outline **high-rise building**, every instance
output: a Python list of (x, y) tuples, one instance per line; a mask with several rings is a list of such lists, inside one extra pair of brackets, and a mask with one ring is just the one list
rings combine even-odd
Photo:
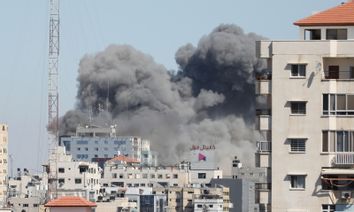
[(99, 165), (103, 167), (103, 162), (118, 155), (128, 156), (137, 160), (143, 165), (157, 165), (157, 153), (150, 151), (150, 141), (134, 136), (116, 136), (116, 126), (106, 127), (97, 127), (93, 126), (81, 127), (77, 127), (76, 136), (64, 136), (60, 137), (60, 145), (65, 147), (67, 153), (71, 154), (74, 160), (92, 162), (90, 161), (99, 162)]
[(0, 124), (0, 203), (2, 206), (5, 202), (6, 204), (5, 200), (7, 192), (7, 186), (8, 166), (8, 126), (4, 124)]
[(269, 72), (257, 77), (256, 92), (263, 97), (262, 107), (257, 110), (258, 119), (257, 124), (263, 138), (258, 144), (258, 167), (271, 167), (271, 189), (268, 196), (263, 195), (261, 201), (271, 203), (271, 210), (275, 212), (294, 211), (300, 212), (319, 211), (325, 212), (338, 211), (354, 211), (354, 136), (354, 2), (348, 1), (336, 7), (315, 14), (294, 23), (299, 29), (300, 40), (290, 41), (261, 41), (257, 43), (257, 53), (259, 57), (267, 60)]

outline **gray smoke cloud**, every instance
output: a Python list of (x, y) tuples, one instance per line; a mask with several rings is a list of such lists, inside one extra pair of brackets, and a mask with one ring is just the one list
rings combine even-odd
[(87, 124), (90, 116), (94, 118), (94, 122), (101, 125), (117, 123), (120, 135), (136, 135), (151, 140), (152, 148), (159, 152), (161, 162), (167, 164), (187, 159), (191, 145), (204, 144), (214, 144), (217, 148), (217, 156), (220, 166), (229, 168), (231, 164), (230, 159), (236, 155), (253, 165), (256, 136), (254, 130), (255, 97), (254, 92), (254, 72), (262, 70), (264, 63), (255, 57), (255, 41), (263, 38), (255, 34), (245, 34), (242, 29), (234, 25), (220, 25), (209, 34), (201, 38), (197, 46), (187, 44), (176, 51), (175, 59), (181, 69), (174, 73), (168, 72), (165, 67), (155, 62), (152, 57), (139, 51), (128, 45), (112, 45), (103, 51), (93, 55), (87, 55), (81, 60), (79, 68), (77, 102), (76, 108), (66, 113), (60, 120), (60, 134), (72, 134), (79, 124)]

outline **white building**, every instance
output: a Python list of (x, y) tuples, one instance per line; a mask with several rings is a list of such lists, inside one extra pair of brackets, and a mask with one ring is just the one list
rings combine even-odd
[(155, 153), (150, 150), (150, 141), (134, 136), (117, 136), (115, 126), (111, 126), (110, 128), (105, 128), (92, 126), (82, 127), (78, 126), (75, 136), (62, 136), (60, 139), (60, 145), (65, 147), (66, 151), (71, 154), (75, 160), (100, 162), (114, 157), (118, 155), (118, 153), (124, 155), (137, 159), (143, 164), (150, 165), (156, 165), (157, 161), (157, 157)]
[(6, 197), (7, 187), (8, 166), (8, 126), (4, 124), (0, 124), (0, 205), (3, 205)]
[(8, 193), (7, 206), (12, 208), (15, 211), (38, 212), (41, 206), (45, 201), (48, 187), (47, 184), (48, 180), (41, 175), (31, 175), (26, 168), (22, 173), (19, 169), (18, 174), (15, 178), (10, 178), (8, 182)]
[(80, 161), (76, 161), (72, 160), (72, 156), (70, 154), (66, 154), (64, 147), (57, 147), (55, 154), (51, 155), (52, 159), (49, 160), (53, 162), (50, 164), (49, 175), (49, 182), (55, 185), (53, 190), (51, 191), (52, 197), (55, 196), (59, 197), (62, 196), (78, 196), (83, 197), (94, 202), (97, 198), (99, 193), (100, 187), (99, 181), (101, 177), (101, 172), (99, 167), (97, 163)]
[(350, 1), (331, 9), (310, 16), (294, 23), (299, 27), (300, 40), (292, 41), (262, 41), (257, 44), (257, 53), (260, 58), (265, 58), (268, 62), (268, 67), (271, 73), (258, 78), (255, 92), (268, 98), (268, 106), (258, 111), (258, 128), (263, 136), (258, 146), (258, 166), (271, 168), (271, 193), (263, 196), (261, 200), (266, 204), (271, 202), (271, 210), (275, 212), (292, 211), (302, 212), (319, 211), (325, 212), (336, 211), (353, 211), (354, 168), (354, 80), (354, 3)]

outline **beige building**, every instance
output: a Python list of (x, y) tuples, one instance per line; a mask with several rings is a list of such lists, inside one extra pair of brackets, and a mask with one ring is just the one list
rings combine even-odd
[(5, 201), (7, 189), (7, 185), (8, 167), (8, 126), (4, 124), (0, 124), (0, 204), (3, 205)]
[(233, 206), (230, 202), (230, 192), (228, 187), (220, 186), (214, 187), (178, 187), (156, 188), (158, 187), (153, 188), (153, 193), (156, 194), (161, 195), (165, 194), (167, 197), (167, 211), (175, 211), (179, 212), (182, 211), (186, 212), (201, 211), (229, 211)]
[(64, 147), (59, 146), (55, 150), (50, 156), (52, 163), (48, 166), (47, 171), (49, 178), (49, 187), (54, 187), (54, 189), (50, 190), (51, 198), (55, 197), (66, 196), (77, 196), (85, 198), (91, 201), (97, 200), (100, 188), (101, 171), (97, 163), (91, 162), (79, 161), (75, 161), (70, 154), (66, 154)]
[[(258, 166), (271, 168), (271, 190), (261, 194), (259, 201), (270, 206), (272, 211), (277, 212), (291, 211), (302, 212), (310, 212), (354, 211), (354, 202), (352, 197), (354, 193), (354, 74), (354, 3), (350, 1), (331, 9), (318, 13), (293, 23), (299, 27), (300, 39), (295, 41), (261, 41), (257, 43), (257, 52), (259, 57), (267, 60), (270, 72), (257, 77), (256, 93), (266, 98), (265, 105), (258, 110), (258, 119), (257, 124), (263, 138), (258, 144)], [(270, 207), (263, 210), (269, 211)]]

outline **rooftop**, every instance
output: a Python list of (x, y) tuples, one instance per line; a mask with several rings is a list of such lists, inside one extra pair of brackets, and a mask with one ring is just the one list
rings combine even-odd
[(352, 0), (351, 0), (347, 2), (333, 8), (323, 11), (302, 19), (295, 22), (294, 25), (303, 26), (354, 26), (354, 1)]
[(96, 204), (85, 199), (80, 197), (72, 196), (64, 196), (50, 201), (46, 204), (44, 205), (47, 207), (96, 207)]
[(123, 155), (119, 155), (115, 157), (110, 160), (109, 161), (109, 162), (113, 162), (118, 161), (128, 163), (139, 163), (141, 162), (137, 160), (137, 159), (129, 157)]

